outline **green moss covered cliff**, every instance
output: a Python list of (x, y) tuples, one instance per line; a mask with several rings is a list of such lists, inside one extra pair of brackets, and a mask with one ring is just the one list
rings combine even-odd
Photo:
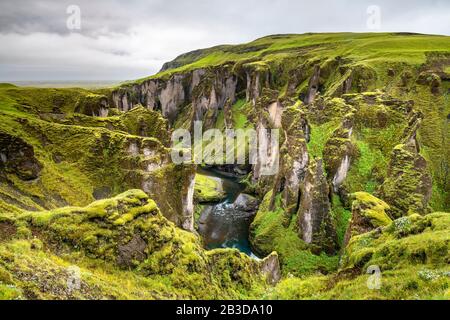
[[(338, 33), (332, 34), (274, 35), (236, 46), (223, 46), (187, 53), (166, 64), (159, 74), (106, 89), (39, 89), (0, 84), (0, 299), (170, 299), (174, 298), (229, 299), (449, 299), (450, 187), (450, 37), (394, 33), (359, 34)], [(260, 205), (249, 231), (253, 252), (267, 259), (255, 260), (234, 249), (205, 250), (193, 223), (204, 203), (226, 198), (219, 182), (196, 173), (194, 164), (174, 165), (170, 158), (171, 131), (180, 127), (191, 131), (194, 121), (203, 121), (203, 129), (280, 129), (280, 168), (274, 176), (261, 175), (260, 166), (232, 166), (225, 169), (245, 177), (246, 192), (258, 197)]]

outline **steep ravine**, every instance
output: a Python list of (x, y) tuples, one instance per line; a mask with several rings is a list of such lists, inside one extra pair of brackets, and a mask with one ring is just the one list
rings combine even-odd
[[(254, 58), (231, 61), (222, 64), (166, 69), (161, 75), (126, 85), (113, 92), (113, 101), (118, 109), (129, 109), (140, 103), (153, 110), (159, 110), (169, 121), (173, 128), (181, 127), (192, 130), (194, 121), (203, 121), (203, 129), (242, 128), (241, 122), (236, 120), (237, 116), (245, 116), (246, 126), (256, 129), (258, 133), (266, 129), (280, 129), (280, 167), (276, 174), (267, 176), (261, 174), (262, 167), (258, 160), (253, 166), (249, 178), (252, 192), (262, 201), (271, 192), (267, 213), (258, 211), (259, 216), (270, 216), (271, 212), (282, 210), (281, 229), (293, 231), (309, 250), (317, 255), (325, 253), (332, 257), (342, 251), (344, 234), (349, 224), (348, 213), (351, 209), (351, 196), (354, 192), (365, 191), (390, 200), (392, 217), (397, 217), (396, 210), (416, 212), (423, 214), (433, 212), (429, 202), (439, 203), (439, 196), (432, 192), (430, 166), (434, 167), (434, 177), (443, 177), (446, 170), (437, 169), (437, 159), (406, 154), (402, 145), (420, 134), (427, 135), (428, 129), (415, 121), (417, 111), (412, 100), (419, 98), (417, 86), (437, 96), (442, 95), (449, 82), (438, 73), (448, 61), (446, 57), (431, 56), (418, 68), (412, 65), (402, 69), (392, 66), (386, 70), (384, 63), (362, 64), (357, 60), (335, 56), (330, 52), (311, 57), (308, 52), (298, 54), (305, 60), (287, 54), (276, 61), (262, 58), (256, 64)], [(269, 218), (255, 220), (251, 227), (250, 242), (259, 255), (265, 255), (277, 249), (276, 232), (267, 230), (268, 234), (260, 232)], [(207, 207), (200, 222), (213, 221), (214, 214), (206, 214), (212, 211), (223, 214), (231, 204), (226, 202), (214, 207)], [(391, 180), (401, 161), (410, 171), (402, 170), (402, 178)], [(224, 232), (208, 231), (207, 242)], [(404, 193), (410, 193), (399, 200), (393, 199), (390, 193)], [(434, 74), (442, 79), (440, 83), (422, 79), (428, 75), (432, 79)], [(273, 161), (277, 161), (278, 150), (269, 150)], [(417, 149), (429, 141), (414, 141)], [(391, 185), (402, 186), (395, 192)], [(440, 189), (448, 199), (448, 190)], [(448, 200), (437, 205), (446, 207)], [(419, 171), (423, 171), (423, 177), (417, 177)], [(224, 241), (217, 241), (222, 246)]]
[(228, 176), (213, 168), (207, 169), (199, 169), (197, 172), (219, 180), (226, 195), (225, 199), (220, 202), (205, 204), (202, 208), (198, 221), (198, 230), (204, 241), (206, 248), (210, 249), (219, 248), (236, 248), (252, 257), (256, 257), (251, 250), (249, 242), (249, 228), (258, 207), (258, 200), (249, 195), (243, 193), (245, 186), (239, 183), (239, 179)]
[[(270, 298), (441, 299), (450, 297), (448, 276), (450, 233), (449, 147), (450, 41), (448, 37), (395, 34), (314, 34), (265, 37), (248, 44), (215, 49), (168, 64), (160, 74), (103, 90), (22, 88), (0, 84), (0, 298), (180, 298), (253, 299)], [(217, 168), (222, 174), (201, 171), (201, 165), (175, 165), (171, 160), (171, 131), (180, 128), (192, 130), (194, 121), (203, 120), (203, 129), (254, 129), (261, 134), (264, 129), (279, 129), (279, 147), (269, 148), (269, 159), (280, 164), (274, 174), (264, 176), (261, 158), (246, 166), (224, 165)], [(82, 272), (82, 291), (70, 292), (64, 286), (68, 265), (78, 265)], [(368, 267), (378, 265), (383, 274), (383, 290), (371, 290), (366, 284)], [(241, 185), (229, 176), (236, 174), (242, 176)], [(263, 259), (251, 259), (252, 252)]]

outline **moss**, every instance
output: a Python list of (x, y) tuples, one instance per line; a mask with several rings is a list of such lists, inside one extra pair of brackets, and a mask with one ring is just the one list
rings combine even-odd
[(170, 142), (170, 132), (167, 120), (163, 118), (162, 114), (159, 112), (147, 109), (141, 105), (137, 105), (131, 110), (121, 115), (120, 118), (126, 131), (131, 134), (134, 135), (156, 138), (166, 146), (169, 146)]
[(202, 203), (214, 202), (218, 202), (225, 199), (226, 195), (223, 189), (222, 183), (219, 179), (200, 174), (196, 174), (195, 180), (194, 193), (194, 199), (199, 202)]
[(296, 216), (293, 216), (291, 224), (287, 227), (283, 226), (283, 218), (284, 213), (281, 207), (281, 197), (277, 196), (276, 204), (274, 210), (270, 211), (269, 207), (271, 196), (271, 191), (265, 197), (253, 222), (250, 228), (250, 240), (253, 248), (261, 255), (266, 255), (275, 250), (279, 254), (282, 273), (285, 275), (290, 274), (298, 276), (304, 276), (318, 272), (327, 273), (331, 272), (337, 268), (339, 257), (335, 256), (327, 256), (326, 254), (316, 255), (311, 252), (311, 248), (303, 241), (299, 237), (295, 227)]
[(410, 265), (426, 264), (434, 266), (445, 265), (449, 262), (449, 235), (448, 231), (450, 214), (446, 213), (434, 213), (423, 217), (416, 215), (405, 217), (395, 220), (392, 224), (381, 231), (377, 230), (358, 236), (352, 238), (346, 250), (346, 254), (343, 260), (343, 267), (377, 265), (383, 270), (387, 270), (399, 268)]
[[(10, 259), (14, 260), (6, 267), (12, 271), (14, 284), (6, 285), (0, 284), (0, 299), (97, 299), (154, 299), (175, 298), (179, 293), (176, 289), (164, 286), (158, 279), (152, 279), (141, 277), (131, 272), (119, 270), (95, 261), (83, 258), (67, 257), (62, 258), (48, 251), (31, 249), (31, 243), (24, 241), (16, 241), (0, 246), (0, 264)], [(76, 274), (80, 276), (79, 281), (75, 277), (73, 290), (67, 285)], [(71, 270), (80, 271), (74, 274)]]
[(233, 128), (237, 130), (238, 129), (242, 129), (253, 128), (252, 124), (249, 121), (246, 115), (247, 112), (246, 109), (248, 105), (246, 104), (245, 100), (241, 99), (236, 102), (232, 107), (231, 112), (232, 110), (232, 114)]
[(1, 283), (0, 284), (0, 300), (20, 300), (22, 297), (22, 293), (20, 289), (13, 287), (15, 286), (5, 285)]
[(0, 88), (0, 97), (2, 104), (2, 110), (5, 110), (3, 107), (6, 103), (10, 106), (6, 110), (38, 114), (50, 116), (50, 117), (59, 114), (70, 113), (75, 111), (76, 105), (79, 100), (94, 95), (93, 93), (87, 90), (74, 88), (70, 89), (37, 88), (25, 87), (14, 87), (8, 86)]
[(450, 99), (448, 99), (448, 91), (449, 87), (447, 86), (447, 93), (437, 95), (432, 93), (428, 87), (424, 86), (418, 86), (415, 92), (408, 93), (408, 98), (413, 100), (417, 109), (423, 113), (423, 119), (421, 125), (418, 130), (418, 138), (422, 147), (421, 153), (426, 159), (430, 168), (433, 180), (433, 184), (436, 191), (432, 193), (431, 203), (434, 210), (448, 210), (450, 205), (449, 180), (448, 174), (450, 166), (450, 151), (446, 146), (450, 140), (450, 132), (448, 124), (447, 115), (450, 114)]
[(201, 214), (202, 212), (205, 207), (205, 205), (201, 204), (196, 204), (194, 208), (194, 219), (195, 223), (196, 221), (197, 223), (201, 216)]
[(358, 156), (354, 161), (348, 173), (346, 181), (344, 183), (346, 190), (351, 193), (362, 190), (369, 193), (373, 193), (376, 189), (379, 180), (381, 180), (385, 175), (385, 168), (387, 164), (387, 161), (381, 151), (370, 146), (367, 142), (357, 140), (356, 145), (358, 149)]
[(217, 116), (215, 127), (215, 128), (220, 130), (224, 130), (226, 126), (225, 125), (225, 119), (224, 110), (219, 110)]
[[(117, 299), (210, 298), (256, 298), (267, 286), (258, 261), (231, 249), (215, 250), (207, 253), (201, 246), (201, 242), (197, 235), (178, 229), (175, 225), (164, 218), (152, 200), (142, 190), (130, 190), (114, 198), (97, 201), (84, 208), (69, 207), (46, 212), (25, 212), (16, 218), (17, 223), (26, 223), (38, 238), (15, 240), (0, 243), (0, 296), (9, 299), (22, 294), (25, 299)], [(71, 271), (75, 267), (79, 276), (79, 288), (72, 290), (67, 284)], [(5, 282), (10, 287), (3, 287)]]
[[(438, 299), (447, 300), (450, 283), (448, 278), (449, 240), (450, 213), (434, 213), (424, 217), (417, 215), (401, 218), (382, 230), (373, 231), (356, 237), (351, 241), (343, 257), (340, 271), (335, 274), (324, 276), (315, 276), (304, 278), (287, 277), (264, 297), (270, 299), (371, 299), (375, 300), (384, 299)], [(367, 267), (377, 265), (381, 269), (380, 280), (380, 288), (375, 290), (369, 288), (368, 284), (372, 276), (367, 273)]]
[(446, 275), (447, 269), (441, 268), (433, 270), (433, 274), (439, 275), (434, 281), (425, 281), (421, 279), (420, 275), (423, 270), (419, 267), (409, 267), (396, 270), (386, 271), (382, 273), (381, 280), (381, 286), (379, 290), (373, 290), (368, 287), (368, 283), (371, 275), (367, 274), (358, 275), (348, 278), (337, 279), (333, 276), (323, 277), (313, 277), (305, 279), (291, 278), (286, 279), (279, 283), (275, 289), (266, 296), (270, 299), (283, 299), (305, 300), (309, 299), (326, 300), (421, 300), (447, 300), (449, 283)]
[(78, 98), (78, 99), (75, 105), (75, 112), (84, 114), (89, 116), (93, 116), (106, 117), (109, 111), (108, 104), (108, 98), (104, 95), (89, 93)]
[(390, 209), (389, 205), (383, 201), (367, 193), (363, 192), (357, 192), (352, 195), (353, 203), (353, 208), (358, 207), (361, 215), (370, 220), (370, 223), (375, 227), (383, 227), (391, 224), (392, 222), (391, 218), (387, 215), (386, 211)]
[(332, 195), (332, 211), (331, 213), (336, 227), (336, 231), (338, 244), (341, 248), (343, 246), (344, 242), (345, 235), (348, 227), (350, 223), (351, 217), (352, 216), (351, 211), (345, 209), (338, 195)]
[(394, 217), (400, 217), (407, 214), (409, 210), (423, 214), (429, 212), (428, 204), (430, 199), (432, 188), (432, 182), (426, 160), (413, 148), (402, 144), (395, 147), (392, 154), (388, 169), (388, 177), (378, 191), (377, 195), (391, 204), (390, 214)]
[(331, 136), (333, 132), (336, 128), (338, 124), (335, 122), (328, 122), (321, 125), (315, 126), (317, 125), (311, 125), (311, 138), (308, 144), (308, 151), (311, 157), (316, 157), (323, 158), (323, 151), (326, 143)]
[[(365, 79), (364, 74), (369, 72), (371, 66), (383, 63), (393, 62), (398, 63), (407, 63), (418, 65), (426, 61), (424, 51), (444, 51), (448, 42), (447, 36), (408, 35), (391, 33), (372, 34), (368, 33), (325, 33), (321, 34), (284, 35), (279, 37), (264, 37), (243, 45), (231, 46), (219, 46), (180, 56), (174, 62), (169, 64), (173, 68), (165, 68), (157, 75), (138, 80), (138, 84), (149, 78), (166, 78), (175, 73), (224, 64), (223, 63), (253, 61), (254, 68), (264, 68), (273, 61), (278, 61), (283, 58), (294, 57), (300, 53), (306, 57), (325, 58), (349, 55), (359, 63), (354, 65), (355, 69), (362, 69), (360, 77), (355, 80), (356, 84)], [(380, 74), (385, 72), (374, 67)]]

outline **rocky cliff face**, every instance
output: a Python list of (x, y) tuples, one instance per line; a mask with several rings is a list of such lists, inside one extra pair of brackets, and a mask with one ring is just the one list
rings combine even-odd
[(347, 176), (352, 160), (356, 154), (356, 147), (352, 144), (353, 126), (353, 114), (349, 113), (344, 117), (342, 125), (334, 131), (331, 137), (326, 143), (324, 151), (324, 160), (326, 164), (326, 168), (333, 192), (338, 193)]
[(272, 197), (272, 207), (274, 204), (275, 195), (282, 192), (282, 202), (286, 215), (284, 223), (287, 227), (290, 224), (292, 216), (297, 212), (300, 202), (300, 188), (303, 183), (309, 163), (309, 155), (307, 147), (309, 127), (305, 115), (297, 106), (286, 108), (283, 114), (282, 119), (282, 125), (284, 132), (284, 142), (281, 148), (281, 166), (274, 189), (274, 193)]
[(331, 208), (329, 200), (329, 186), (326, 180), (322, 159), (315, 160), (317, 161), (312, 161), (306, 174), (304, 183), (301, 188), (301, 193), (300, 204), (298, 214), (298, 218), (299, 234), (304, 241), (309, 244), (315, 244), (329, 253), (333, 253), (336, 248), (336, 237), (334, 228), (331, 221)]
[(38, 178), (40, 172), (42, 167), (34, 155), (34, 150), (32, 146), (28, 144), (20, 138), (4, 133), (0, 132), (0, 171), (2, 175), (11, 174), (15, 174), (21, 179), (26, 181)]
[[(123, 114), (106, 104), (108, 99), (103, 95), (75, 91), (76, 97), (62, 96), (61, 101), (66, 101), (68, 110), (59, 110), (53, 107), (51, 116), (42, 105), (36, 105), (36, 109), (24, 116), (19, 112), (13, 115), (1, 115), (4, 122), (0, 136), (0, 175), (2, 182), (1, 187), (0, 206), (4, 211), (36, 210), (51, 209), (68, 205), (86, 205), (95, 200), (107, 198), (129, 189), (138, 188), (143, 190), (153, 197), (168, 218), (179, 226), (192, 231), (193, 217), (193, 182), (195, 166), (176, 166), (171, 163), (169, 146), (170, 136), (167, 121), (155, 111), (148, 110), (138, 105), (131, 111)], [(26, 89), (10, 88), (9, 94), (18, 98), (18, 103), (37, 94)], [(53, 94), (42, 89), (41, 95)], [(108, 115), (102, 114), (103, 110), (109, 110)], [(19, 110), (26, 107), (18, 104)], [(63, 94), (68, 94), (62, 89)]]
[(383, 201), (365, 192), (359, 192), (352, 195), (353, 204), (352, 205), (352, 218), (345, 235), (344, 245), (347, 245), (352, 237), (369, 232), (375, 229), (385, 227), (392, 223), (392, 219), (388, 215), (386, 211), (390, 209), (389, 205)]
[(393, 205), (392, 214), (393, 217), (399, 217), (410, 211), (424, 214), (430, 211), (428, 205), (432, 191), (432, 183), (426, 160), (421, 155), (417, 153), (415, 146), (399, 145), (394, 148), (389, 165), (388, 172), (389, 177), (381, 187), (379, 193), (381, 197)]
[(176, 74), (167, 79), (151, 79), (141, 82), (143, 83), (126, 86), (112, 92), (112, 101), (115, 107), (122, 111), (127, 111), (133, 109), (136, 105), (141, 104), (152, 110), (158, 110), (173, 125), (185, 108), (189, 108), (188, 112), (188, 117), (191, 121), (200, 120), (205, 120), (217, 117), (217, 111), (223, 109), (227, 101), (234, 103), (236, 94), (237, 84), (237, 78), (226, 66), (222, 68), (212, 69), (197, 69), (190, 72)]

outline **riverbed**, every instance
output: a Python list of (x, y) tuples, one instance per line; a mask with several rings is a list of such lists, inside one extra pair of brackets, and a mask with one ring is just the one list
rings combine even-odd
[(252, 252), (249, 241), (249, 227), (254, 218), (256, 211), (249, 211), (236, 205), (236, 201), (245, 189), (243, 185), (239, 183), (239, 179), (225, 175), (216, 170), (199, 168), (197, 173), (221, 179), (224, 192), (226, 193), (226, 199), (221, 202), (208, 204), (204, 206), (198, 222), (198, 231), (203, 238), (206, 249), (225, 248), (235, 248), (248, 255), (257, 258), (257, 256)]

